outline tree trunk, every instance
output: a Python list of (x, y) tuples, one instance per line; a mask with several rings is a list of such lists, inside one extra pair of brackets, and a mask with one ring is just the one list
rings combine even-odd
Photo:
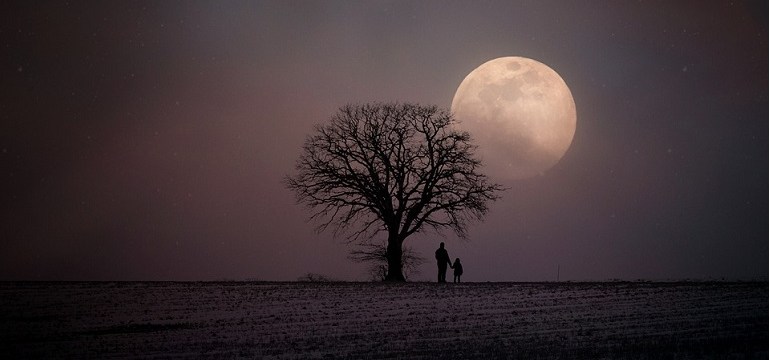
[(406, 280), (403, 274), (402, 251), (402, 242), (398, 234), (390, 233), (388, 239), (387, 251), (388, 273), (384, 281), (395, 282), (405, 282)]

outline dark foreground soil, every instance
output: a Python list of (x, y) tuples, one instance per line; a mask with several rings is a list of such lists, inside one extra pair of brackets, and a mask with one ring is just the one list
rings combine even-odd
[(359, 359), (363, 358), (606, 359), (741, 359), (768, 359), (768, 283), (482, 283), (456, 284), (294, 283), (204, 282), (32, 283), (0, 283), (0, 358), (290, 358)]

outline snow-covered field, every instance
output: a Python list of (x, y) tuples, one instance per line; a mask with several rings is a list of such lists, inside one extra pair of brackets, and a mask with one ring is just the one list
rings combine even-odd
[(150, 358), (154, 357), (235, 358), (525, 358), (606, 359), (629, 358), (764, 358), (768, 358), (768, 283), (475, 283), (453, 284), (415, 283), (397, 285), (372, 283), (121, 282), (117, 283), (0, 283), (0, 358)]

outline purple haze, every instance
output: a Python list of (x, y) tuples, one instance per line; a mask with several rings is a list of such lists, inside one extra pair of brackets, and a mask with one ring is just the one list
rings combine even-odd
[(767, 5), (757, 2), (679, 4), (670, 2), (447, 2), (443, 1), (345, 2), (18, 2), (0, 3), (1, 85), (0, 92), (0, 280), (190, 280), (233, 279), (292, 280), (310, 271), (343, 280), (367, 280), (365, 267), (347, 260), (347, 246), (329, 233), (315, 234), (305, 211), (282, 185), (314, 123), (325, 121), (341, 104), (374, 101), (408, 101), (449, 107), (456, 88), (469, 72), (487, 60), (502, 56), (526, 56), (554, 68), (571, 88), (579, 117), (573, 144), (559, 164), (539, 178), (505, 183), (510, 188), (492, 208), (486, 222), (472, 225), (468, 242), (419, 233), (406, 241), (429, 259), (415, 279), (434, 279), (433, 250), (444, 240), (451, 256), (463, 259), (466, 281), (555, 280), (558, 265), (562, 280), (644, 279), (768, 279), (768, 88)]

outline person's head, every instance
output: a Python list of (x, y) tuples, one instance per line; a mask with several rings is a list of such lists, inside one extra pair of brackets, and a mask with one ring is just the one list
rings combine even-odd
[(444, 248), (445, 245), (444, 242), (441, 242), (440, 244), (440, 248)]
[(455, 263), (460, 263), (460, 259), (458, 258), (456, 258)]

